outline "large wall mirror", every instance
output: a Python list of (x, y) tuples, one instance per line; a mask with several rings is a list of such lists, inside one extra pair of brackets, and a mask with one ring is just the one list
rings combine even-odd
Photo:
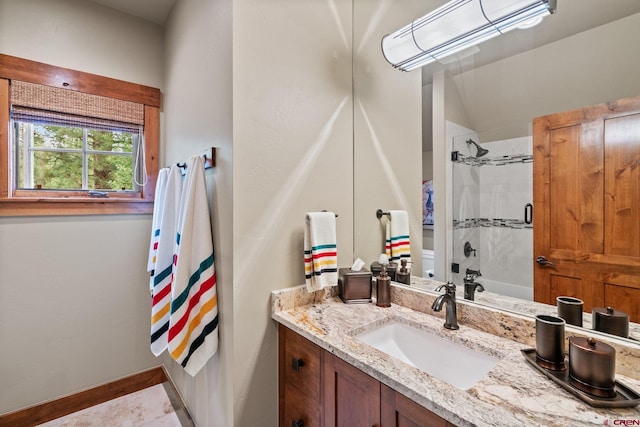
[[(407, 73), (393, 69), (383, 58), (380, 47), (381, 38), (445, 3), (440, 0), (354, 0), (354, 195), (354, 256), (371, 263), (381, 251), (380, 237), (385, 227), (374, 215), (376, 209), (406, 209), (411, 216), (413, 275), (425, 277), (430, 273), (439, 281), (451, 280), (461, 286), (467, 269), (480, 270), (483, 276), (477, 278), (487, 291), (477, 301), (531, 314), (545, 309), (533, 301), (534, 262), (532, 213), (533, 151), (533, 118), (640, 95), (640, 57), (634, 53), (640, 41), (640, 2), (633, 0), (603, 2), (598, 0), (558, 1), (557, 12), (532, 29), (515, 30), (446, 59)], [(428, 180), (433, 189), (434, 224), (423, 224), (423, 186)]]

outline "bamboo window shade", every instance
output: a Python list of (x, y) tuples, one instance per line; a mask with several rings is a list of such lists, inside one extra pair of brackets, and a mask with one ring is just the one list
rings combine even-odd
[(144, 104), (79, 92), (72, 90), (20, 81), (12, 80), (10, 90), (11, 114), (12, 118), (20, 120), (42, 122), (61, 125), (87, 127), (109, 130), (138, 131), (144, 123)]

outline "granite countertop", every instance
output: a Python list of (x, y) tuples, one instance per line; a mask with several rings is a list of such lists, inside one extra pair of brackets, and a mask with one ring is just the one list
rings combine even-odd
[[(545, 426), (614, 425), (614, 420), (633, 420), (640, 423), (640, 408), (593, 408), (570, 394), (537, 371), (525, 360), (520, 350), (535, 346), (535, 327), (533, 319), (463, 302), (458, 303), (459, 330), (451, 331), (443, 328), (443, 312), (430, 314), (430, 307), (435, 295), (421, 290), (392, 285), (392, 307), (381, 308), (371, 304), (344, 304), (335, 294), (334, 288), (309, 294), (303, 285), (272, 292), (272, 318), (456, 425), (463, 426)], [(354, 335), (390, 320), (395, 320), (425, 329), (442, 337), (500, 358), (500, 362), (481, 380), (468, 390), (460, 390), (356, 339)], [(640, 346), (628, 348), (626, 343), (614, 343), (617, 351), (616, 379), (640, 393)], [(455, 369), (455, 366), (443, 366), (442, 369)]]

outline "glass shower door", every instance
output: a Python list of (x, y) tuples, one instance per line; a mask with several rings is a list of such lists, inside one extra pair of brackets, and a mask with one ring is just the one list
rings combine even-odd
[(477, 280), (489, 291), (529, 300), (533, 300), (533, 284), (532, 163), (532, 137), (526, 137), (481, 143), (475, 133), (454, 138), (452, 156), (453, 202), (453, 252), (450, 265), (451, 271), (448, 278), (458, 285), (462, 294), (463, 280), (468, 269), (481, 273)]

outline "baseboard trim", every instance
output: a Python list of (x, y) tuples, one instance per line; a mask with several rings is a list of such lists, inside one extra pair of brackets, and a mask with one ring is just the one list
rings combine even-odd
[(5, 414), (0, 416), (0, 427), (34, 426), (87, 408), (167, 381), (168, 377), (162, 365), (117, 380), (47, 402)]

